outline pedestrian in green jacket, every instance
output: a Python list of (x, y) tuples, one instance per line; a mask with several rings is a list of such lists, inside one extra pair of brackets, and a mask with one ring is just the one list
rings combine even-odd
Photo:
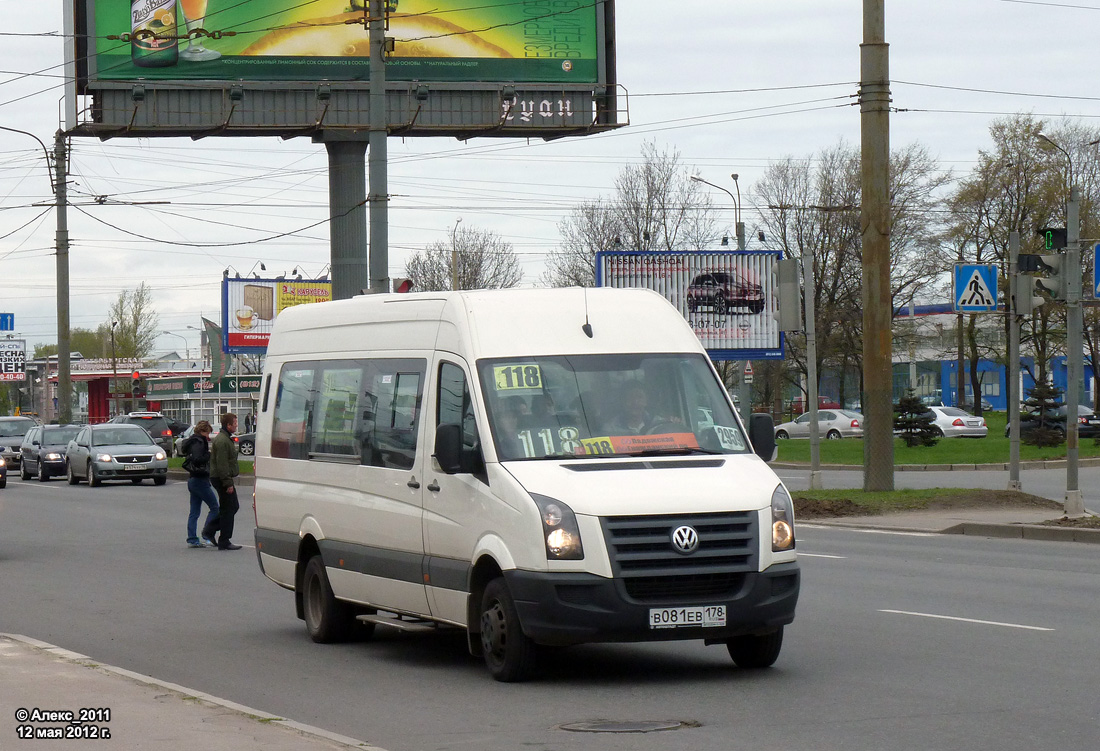
[(237, 429), (238, 417), (233, 413), (224, 413), (220, 420), (222, 429), (213, 441), (211, 447), (210, 480), (218, 495), (220, 512), (213, 525), (203, 531), (203, 538), (214, 540), (214, 533), (218, 533), (216, 544), (219, 550), (239, 550), (242, 546), (235, 544), (231, 541), (234, 525), (234, 517), (239, 508), (239, 503), (233, 479), (239, 475), (239, 464), (237, 458), (237, 447), (232, 435)]

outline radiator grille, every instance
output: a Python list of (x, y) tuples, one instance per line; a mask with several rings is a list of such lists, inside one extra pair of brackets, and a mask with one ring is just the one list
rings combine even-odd
[[(606, 517), (601, 519), (615, 577), (622, 580), (629, 596), (639, 601), (697, 601), (701, 598), (731, 596), (742, 587), (745, 573), (757, 571), (758, 532), (757, 511), (712, 514)], [(672, 543), (672, 532), (683, 525), (693, 528), (698, 535), (698, 547), (690, 554), (679, 553)]]

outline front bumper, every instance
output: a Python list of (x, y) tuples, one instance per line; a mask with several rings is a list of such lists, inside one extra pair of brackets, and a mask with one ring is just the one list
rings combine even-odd
[(167, 462), (156, 463), (147, 468), (139, 470), (127, 470), (122, 466), (116, 463), (93, 462), (97, 476), (101, 480), (146, 479), (160, 477), (167, 477)]
[[(591, 642), (631, 642), (699, 639), (719, 641), (743, 634), (766, 632), (792, 622), (800, 587), (800, 569), (796, 562), (772, 565), (767, 571), (746, 574), (736, 591), (724, 597), (672, 602), (640, 602), (627, 595), (622, 581), (589, 574), (544, 573), (514, 570), (505, 572), (504, 576), (516, 605), (524, 634), (539, 644), (567, 645)], [(649, 622), (650, 608), (722, 605), (726, 607), (727, 618), (725, 627), (686, 627), (671, 629), (651, 629)]]

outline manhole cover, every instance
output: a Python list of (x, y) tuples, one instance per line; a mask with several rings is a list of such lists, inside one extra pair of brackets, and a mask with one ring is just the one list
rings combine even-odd
[(604, 733), (642, 733), (680, 729), (688, 724), (681, 721), (626, 721), (594, 720), (565, 724), (560, 727), (565, 730), (575, 732)]

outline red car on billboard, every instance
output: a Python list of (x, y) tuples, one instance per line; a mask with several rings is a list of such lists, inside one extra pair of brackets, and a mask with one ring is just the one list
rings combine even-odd
[(728, 315), (737, 308), (747, 308), (750, 313), (759, 314), (766, 308), (766, 300), (762, 287), (759, 283), (738, 272), (729, 272), (715, 271), (701, 274), (695, 277), (687, 288), (686, 300), (689, 313), (704, 307), (709, 308), (717, 315)]

